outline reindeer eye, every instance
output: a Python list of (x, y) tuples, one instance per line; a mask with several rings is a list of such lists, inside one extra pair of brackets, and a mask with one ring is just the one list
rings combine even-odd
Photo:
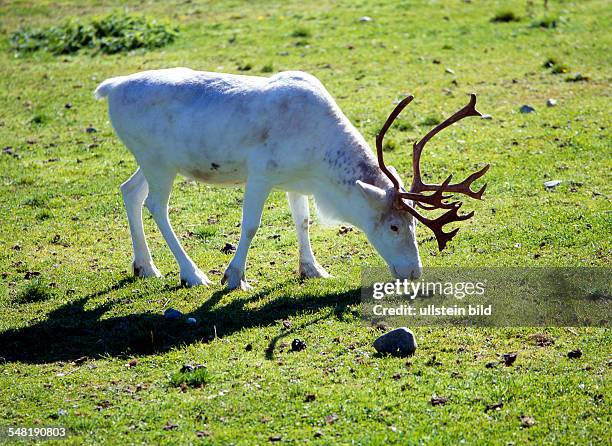
[(396, 232), (400, 231), (399, 230), (398, 226), (394, 225), (391, 225), (390, 228), (392, 231)]

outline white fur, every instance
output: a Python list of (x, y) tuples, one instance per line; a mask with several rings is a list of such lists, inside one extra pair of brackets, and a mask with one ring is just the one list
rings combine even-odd
[[(240, 240), (237, 251), (224, 276), (230, 288), (248, 288), (244, 275), (248, 250), (259, 224), (264, 203), (272, 188), (287, 190), (300, 241), (300, 272), (307, 276), (323, 276), (327, 274), (314, 260), (307, 236), (307, 226), (302, 226), (307, 195), (313, 195), (322, 209), (337, 220), (345, 221), (362, 229), (395, 273), (401, 276), (416, 276), (421, 271), (413, 220), (392, 211), (388, 198), (392, 186), (377, 166), (375, 158), (363, 138), (343, 114), (331, 96), (316, 78), (303, 72), (283, 72), (268, 78), (193, 71), (187, 67), (143, 72), (109, 79), (101, 83), (94, 93), (97, 98), (108, 97), (110, 118), (118, 136), (133, 154), (140, 168), (122, 187), (133, 241), (135, 273), (147, 276), (160, 275), (152, 261), (142, 228), (141, 210), (143, 203), (151, 212), (180, 266), (182, 280), (189, 285), (208, 284), (209, 280), (184, 252), (168, 220), (167, 208), (172, 182), (176, 174), (215, 184), (246, 184)], [(399, 234), (388, 230), (389, 223), (400, 226)]]

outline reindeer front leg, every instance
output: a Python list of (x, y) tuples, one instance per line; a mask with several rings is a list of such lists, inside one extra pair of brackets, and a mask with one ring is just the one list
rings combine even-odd
[(308, 196), (292, 192), (288, 192), (287, 197), (296, 228), (299, 247), (299, 273), (301, 278), (317, 278), (321, 277), (326, 278), (330, 276), (322, 266), (318, 263), (313, 254), (309, 238), (309, 209)]
[(238, 288), (245, 290), (251, 289), (245, 278), (246, 259), (251, 242), (255, 235), (260, 224), (264, 204), (271, 190), (270, 186), (265, 180), (249, 178), (246, 184), (243, 205), (243, 209), (240, 240), (234, 257), (225, 271), (221, 284), (227, 283), (227, 288), (231, 290)]

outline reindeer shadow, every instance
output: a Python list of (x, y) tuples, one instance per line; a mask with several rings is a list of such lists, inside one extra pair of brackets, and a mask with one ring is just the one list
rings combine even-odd
[[(110, 301), (91, 309), (84, 308), (90, 299), (110, 293), (133, 282), (132, 278), (124, 278), (114, 285), (66, 304), (49, 313), (47, 319), (27, 327), (12, 329), (0, 333), (0, 362), (22, 362), (36, 364), (75, 360), (82, 357), (94, 358), (104, 356), (122, 357), (135, 354), (140, 355), (162, 353), (178, 346), (198, 342), (208, 342), (216, 336), (221, 337), (228, 336), (244, 328), (276, 325), (280, 321), (302, 312), (310, 310), (331, 309), (325, 317), (341, 317), (346, 311), (357, 311), (347, 308), (359, 302), (360, 292), (358, 288), (346, 292), (329, 294), (324, 296), (304, 295), (296, 298), (284, 294), (255, 309), (247, 308), (249, 303), (261, 300), (283, 285), (265, 289), (253, 295), (233, 299), (223, 306), (219, 304), (228, 291), (218, 290), (197, 309), (185, 316), (198, 319), (197, 326), (188, 326), (182, 321), (166, 320), (162, 314), (140, 313), (102, 319), (103, 315), (119, 303)], [(272, 359), (275, 343), (281, 338), (290, 334), (293, 330), (281, 330), (280, 334), (272, 340), (265, 354), (268, 359)]]

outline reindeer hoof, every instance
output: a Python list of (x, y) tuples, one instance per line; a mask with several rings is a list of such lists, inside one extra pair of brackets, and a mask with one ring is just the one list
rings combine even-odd
[(329, 273), (320, 265), (315, 262), (313, 263), (300, 263), (299, 268), (299, 273), (301, 278), (326, 278), (330, 277)]
[(212, 283), (205, 273), (198, 269), (184, 273), (182, 271), (180, 277), (181, 285), (189, 287), (198, 286), (207, 286), (212, 284)]
[(244, 273), (238, 270), (231, 266), (229, 266), (226, 270), (220, 284), (226, 284), (227, 290), (232, 290), (239, 289), (243, 291), (248, 291), (253, 289), (248, 283), (245, 278)]
[(133, 274), (137, 277), (148, 278), (154, 277), (159, 278), (163, 277), (162, 275), (153, 263), (149, 263), (140, 265), (133, 262), (132, 267)]

